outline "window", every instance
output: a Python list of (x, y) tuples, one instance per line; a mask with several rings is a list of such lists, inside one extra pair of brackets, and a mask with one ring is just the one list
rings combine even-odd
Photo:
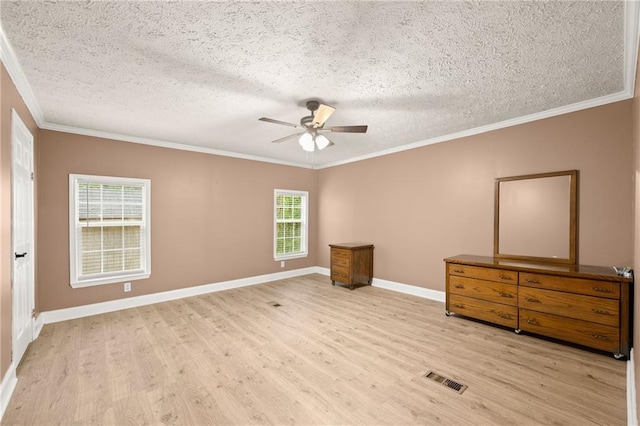
[(148, 278), (150, 273), (150, 180), (98, 176), (76, 175), (71, 174), (69, 178), (70, 207), (69, 211), (70, 227), (70, 272), (71, 286), (75, 288)]
[(281, 190), (275, 189), (275, 205), (274, 258), (277, 260), (307, 256), (307, 225), (308, 193), (304, 191), (293, 191)]

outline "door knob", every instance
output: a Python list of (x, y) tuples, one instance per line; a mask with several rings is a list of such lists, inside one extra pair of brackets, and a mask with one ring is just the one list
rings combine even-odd
[(27, 253), (28, 252), (23, 252), (25, 253), (14, 253), (15, 257), (15, 259), (26, 257)]

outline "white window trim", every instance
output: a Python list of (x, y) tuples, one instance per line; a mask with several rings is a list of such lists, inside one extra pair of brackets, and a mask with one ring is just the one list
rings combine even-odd
[[(274, 260), (277, 261), (308, 257), (308, 191), (274, 189), (273, 210), (273, 248)], [(284, 195), (303, 196), (304, 201), (303, 205), (302, 220), (302, 228), (303, 238), (302, 240), (303, 250), (297, 253), (277, 255), (277, 199), (278, 195)]]
[[(146, 279), (150, 277), (151, 273), (151, 184), (150, 179), (129, 178), (74, 174), (69, 174), (69, 244), (70, 266), (70, 284), (72, 288), (81, 288), (99, 285)], [(145, 216), (145, 226), (146, 230), (145, 235), (145, 259), (144, 257), (145, 268), (136, 271), (132, 271), (125, 273), (103, 274), (98, 278), (79, 280), (77, 270), (76, 243), (77, 235), (76, 221), (77, 209), (75, 197), (75, 182), (83, 180), (89, 181), (93, 183), (121, 185), (124, 184), (140, 184), (144, 186), (145, 206), (144, 214)]]

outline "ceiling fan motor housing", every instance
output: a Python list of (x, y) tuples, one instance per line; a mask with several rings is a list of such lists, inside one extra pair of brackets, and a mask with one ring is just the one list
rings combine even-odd
[(300, 122), (301, 126), (303, 126), (309, 128), (313, 127), (313, 124), (314, 116), (312, 115), (308, 116), (306, 116), (301, 118)]

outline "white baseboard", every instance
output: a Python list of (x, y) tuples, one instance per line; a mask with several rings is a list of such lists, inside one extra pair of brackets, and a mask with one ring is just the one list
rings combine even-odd
[[(253, 285), (315, 273), (330, 276), (329, 268), (317, 267), (299, 269), (228, 281), (145, 295), (75, 307), (43, 312), (36, 318), (34, 330), (34, 341), (39, 334), (43, 325), (105, 313), (183, 298), (225, 290)], [(445, 301), (445, 292), (374, 278), (372, 286), (442, 302)]]
[(636, 389), (635, 380), (634, 353), (633, 347), (630, 352), (630, 356), (627, 362), (627, 425), (632, 426), (638, 426), (637, 408)]
[(216, 283), (157, 293), (98, 303), (50, 311), (41, 312), (37, 319), (41, 329), (42, 325), (126, 309), (204, 294), (259, 284), (289, 278), (316, 273), (317, 267), (299, 269), (263, 275)]
[(44, 325), (42, 315), (40, 314), (35, 318), (33, 326), (33, 341), (34, 341), (38, 338), (41, 331)]
[[(401, 293), (415, 296), (445, 303), (445, 292), (425, 288), (401, 283), (375, 278), (372, 281), (372, 286), (381, 288)], [(330, 275), (330, 268), (316, 267), (316, 272), (328, 276)]]
[(321, 267), (317, 266), (316, 268), (316, 272), (318, 273), (326, 276), (330, 276), (330, 269), (328, 268)]
[(437, 301), (444, 303), (445, 301), (445, 292), (425, 288), (401, 283), (381, 279), (373, 278), (372, 286), (386, 289), (406, 294)]
[(12, 395), (14, 391), (17, 384), (16, 369), (15, 365), (12, 363), (9, 368), (0, 384), (0, 421), (2, 419), (10, 401)]

